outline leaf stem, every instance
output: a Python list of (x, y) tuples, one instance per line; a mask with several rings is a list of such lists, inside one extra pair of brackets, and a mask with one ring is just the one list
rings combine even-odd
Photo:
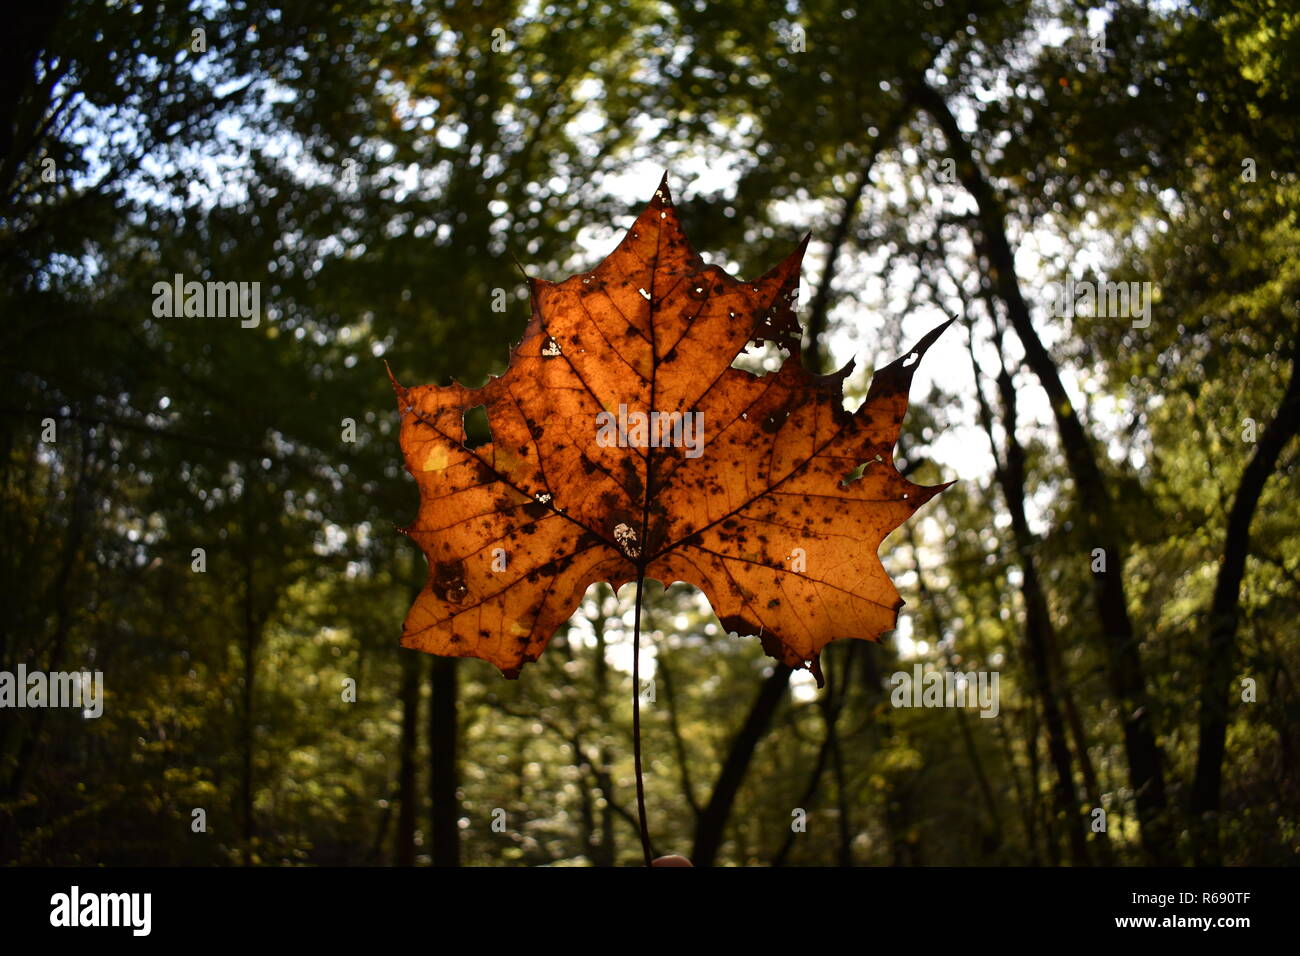
[(641, 749), (640, 720), (640, 634), (643, 598), (644, 570), (637, 576), (633, 644), (633, 721), (634, 757), (639, 826), (645, 866), (652, 866), (652, 854), (647, 819), (644, 790)]

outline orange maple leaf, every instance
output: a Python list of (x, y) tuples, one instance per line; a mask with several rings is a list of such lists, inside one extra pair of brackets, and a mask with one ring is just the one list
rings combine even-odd
[[(949, 323), (932, 330), (905, 356), (875, 373), (866, 401), (853, 413), (843, 408), (842, 384), (853, 363), (833, 375), (811, 375), (799, 362), (799, 324), (793, 309), (806, 240), (784, 261), (755, 282), (740, 281), (698, 257), (683, 232), (665, 180), (612, 254), (594, 270), (556, 283), (530, 278), (532, 317), (505, 373), (481, 388), (395, 385), (401, 417), (400, 446), (421, 493), (418, 517), (405, 530), (427, 555), (430, 577), (405, 619), (402, 645), (439, 655), (480, 657), (515, 678), (523, 663), (536, 660), (557, 628), (573, 614), (589, 584), (604, 580), (615, 588), (642, 577), (691, 583), (703, 590), (726, 631), (759, 636), (767, 653), (792, 667), (810, 667), (820, 683), (819, 652), (835, 638), (875, 639), (893, 628), (903, 603), (876, 554), (884, 538), (945, 486), (914, 485), (896, 470), (892, 457), (918, 360)], [(750, 341), (784, 346), (790, 353), (778, 371), (759, 376), (731, 366)], [(465, 443), (465, 412), (485, 405), (493, 439), (471, 450)], [(844, 480), (863, 464), (861, 478)]]

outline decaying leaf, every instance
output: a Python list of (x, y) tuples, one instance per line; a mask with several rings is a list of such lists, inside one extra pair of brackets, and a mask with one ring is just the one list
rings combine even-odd
[[(929, 332), (911, 352), (875, 374), (867, 399), (855, 413), (843, 409), (842, 384), (853, 363), (834, 375), (813, 376), (799, 364), (799, 324), (792, 307), (806, 240), (785, 261), (756, 281), (743, 282), (702, 261), (684, 236), (665, 181), (612, 254), (594, 270), (556, 283), (531, 278), (532, 317), (506, 373), (479, 389), (451, 386), (395, 387), (402, 419), (400, 443), (421, 495), (418, 517), (406, 531), (428, 556), (429, 580), (406, 617), (402, 645), (437, 654), (483, 657), (514, 678), (523, 663), (536, 660), (557, 628), (572, 615), (589, 584), (605, 580), (616, 588), (642, 574), (665, 583), (686, 581), (702, 589), (727, 631), (758, 636), (771, 657), (817, 674), (820, 649), (836, 638), (874, 639), (894, 627), (902, 601), (876, 555), (882, 539), (945, 486), (915, 486), (896, 470), (892, 457), (918, 360), (947, 325)], [(731, 366), (750, 341), (774, 343), (790, 350), (780, 370), (761, 376)], [(466, 447), (465, 414), (485, 405), (492, 438), (488, 444)]]

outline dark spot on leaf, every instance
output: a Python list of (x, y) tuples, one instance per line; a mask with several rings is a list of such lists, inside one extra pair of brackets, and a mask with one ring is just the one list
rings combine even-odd
[(442, 599), (451, 603), (459, 603), (467, 596), (468, 590), (465, 584), (465, 576), (463, 562), (458, 560), (437, 562), (434, 567), (431, 584), (433, 592)]
[(742, 615), (730, 615), (719, 619), (722, 626), (728, 634), (734, 633), (740, 636), (748, 636), (759, 632), (760, 627), (747, 621)]
[(761, 427), (765, 433), (772, 434), (776, 432), (782, 427), (789, 416), (789, 411), (785, 409), (781, 409), (772, 413), (763, 419)]
[(623, 486), (631, 500), (635, 501), (640, 499), (644, 491), (644, 486), (637, 467), (632, 457), (625, 457), (620, 460), (620, 465), (623, 472)]

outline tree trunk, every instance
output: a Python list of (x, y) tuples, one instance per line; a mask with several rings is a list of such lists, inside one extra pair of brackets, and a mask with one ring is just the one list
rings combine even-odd
[[(980, 419), (996, 464), (998, 481), (1013, 518), (1014, 540), (1021, 565), (1025, 570), (1021, 591), (1027, 606), (1027, 639), (1041, 641), (1046, 670), (1045, 691), (1059, 700), (1079, 764), (1090, 808), (1101, 808), (1101, 792), (1088, 749), (1088, 740), (1070, 687), (1057, 633), (1051, 619), (1046, 592), (1037, 569), (1033, 538), (1029, 531), (1024, 505), (1026, 491), (1025, 472), (1026, 454), (1016, 435), (1016, 398), (1002, 352), (1003, 329), (999, 321), (991, 288), (983, 283), (980, 297), (995, 327), (995, 342), (1001, 367), (998, 384), (1002, 406), (1005, 412), (1006, 446), (1005, 457), (999, 456), (993, 429), (993, 416), (980, 385), (981, 374), (974, 352), (973, 323), (968, 322), (968, 345), (976, 388)], [(1115, 862), (1109, 839), (1104, 830), (1095, 835), (1094, 842), (1101, 863), (1112, 866)], [(1086, 819), (1080, 819), (1080, 830), (1086, 843)], [(1072, 833), (1071, 839), (1077, 859), (1079, 855)]]
[(696, 825), (691, 861), (696, 866), (712, 866), (722, 845), (728, 818), (756, 747), (768, 730), (773, 716), (786, 692), (792, 668), (778, 663), (771, 674), (764, 682), (740, 730), (734, 738), (707, 805), (702, 810)]
[(432, 865), (443, 867), (459, 867), (460, 861), (458, 778), (458, 727), (457, 704), (459, 658), (435, 656), (432, 661), (431, 687), (432, 691), (429, 718), (431, 817)]
[[(602, 741), (597, 748), (598, 766), (592, 768), (593, 775), (604, 799), (604, 804), (601, 810), (601, 841), (599, 858), (593, 861), (598, 866), (614, 866), (617, 856), (617, 841), (615, 829), (615, 795), (612, 780), (608, 770), (611, 760), (609, 749)], [(590, 619), (596, 639), (595, 663), (597, 703), (603, 713), (609, 694), (609, 679), (606, 655), (605, 617), (602, 612), (604, 601), (614, 593), (608, 584), (602, 583), (597, 585), (595, 591), (596, 615)]]
[(1294, 346), (1290, 381), (1274, 419), (1265, 429), (1242, 476), (1229, 515), (1225, 543), (1209, 619), (1210, 634), (1205, 658), (1200, 705), (1198, 755), (1192, 794), (1192, 811), (1202, 832), (1198, 850), (1201, 863), (1219, 863), (1217, 814), (1220, 807), (1222, 768), (1235, 665), (1235, 644), (1241, 587), (1249, 548), (1250, 527), (1260, 496), (1286, 444), (1297, 434), (1300, 423), (1300, 332)]
[(1106, 570), (1094, 573), (1093, 589), (1107, 656), (1110, 685), (1120, 709), (1131, 786), (1134, 791), (1143, 846), (1154, 863), (1177, 863), (1172, 828), (1168, 819), (1162, 753), (1156, 741), (1153, 715), (1137, 639), (1129, 616), (1123, 580), (1123, 554), (1108, 489), (1088, 437), (1070, 401), (1055, 364), (1036, 333), (1015, 272), (1014, 257), (1006, 232), (1004, 210), (942, 94), (926, 85), (918, 93), (920, 105), (936, 120), (956, 160), (959, 177), (976, 204), (980, 227), (976, 242), (988, 265), (992, 281), (1023, 346), (1027, 362), (1048, 395), (1066, 459), (1092, 546), (1104, 550)]
[[(51, 589), (51, 604), (54, 608), (55, 625), (46, 669), (53, 672), (60, 668), (72, 623), (72, 611), (78, 602), (70, 597), (78, 563), (82, 559), (83, 543), (94, 499), (90, 474), (94, 457), (94, 447), (90, 430), (87, 426), (81, 431), (80, 456), (75, 483), (70, 493), (70, 509), (67, 534), (58, 571)], [(17, 797), (25, 787), (41, 745), (48, 708), (38, 708), (31, 714), (29, 727), (23, 728), (26, 721), (6, 720), (1, 755), (7, 752), (9, 729), (15, 728), (20, 743), (13, 771), (3, 790), (7, 798)]]
[(827, 327), (832, 283), (837, 270), (840, 251), (846, 242), (853, 223), (857, 218), (859, 206), (873, 167), (882, 150), (892, 141), (914, 108), (914, 102), (911, 93), (906, 93), (871, 142), (853, 187), (843, 203), (840, 216), (831, 234), (824, 270), (811, 306), (807, 323), (808, 344), (803, 353), (804, 367), (817, 374), (825, 364), (824, 339)]
[(253, 504), (252, 463), (245, 468), (243, 497), (244, 527), (244, 619), (241, 753), (241, 778), (240, 795), (243, 838), (247, 864), (252, 842), (256, 832), (254, 816), (254, 748), (255, 740), (254, 713), (256, 658), (260, 637), (260, 625), (255, 605), (254, 584), (255, 572), (254, 541), (257, 537), (255, 525), (256, 519)]
[[(1054, 632), (1045, 594), (1033, 555), (1033, 540), (1025, 510), (1025, 453), (1016, 436), (1017, 417), (1015, 392), (1010, 377), (1004, 369), (998, 379), (1007, 449), (996, 474), (1011, 516), (1014, 539), (1021, 563), (1022, 581), (1021, 588), (1026, 608), (1025, 639), (1032, 683), (1041, 703), (1047, 734), (1048, 751), (1056, 774), (1054, 788), (1060, 825), (1065, 828), (1073, 864), (1081, 866), (1088, 865), (1086, 833), (1074, 783), (1073, 768), (1051, 668), (1048, 646)], [(991, 444), (994, 440), (990, 421), (985, 426)]]
[(417, 815), (417, 763), (420, 673), (421, 656), (418, 652), (401, 649), (402, 683), (401, 687), (402, 725), (400, 745), (398, 794), (399, 812), (394, 848), (394, 863), (398, 866), (413, 866), (415, 862), (415, 835)]
[[(988, 819), (984, 834), (984, 844), (995, 847), (1002, 844), (1002, 826), (996, 803), (965, 714), (961, 708), (954, 707), (953, 712), (969, 760), (988, 813)], [(906, 536), (913, 561), (913, 569), (916, 576), (919, 605), (926, 610), (932, 639), (937, 645), (941, 643), (944, 630), (942, 619), (922, 567), (914, 525), (909, 523), (906, 527)], [(945, 654), (945, 660), (950, 670), (954, 669), (952, 653), (949, 649)]]
[(23, 100), (36, 74), (37, 59), (45, 48), (67, 5), (65, 0), (48, 0), (38, 4), (16, 6), (9, 11), (6, 17), (8, 24), (0, 44), (0, 138), (0, 189), (7, 207), (12, 184), (19, 168), (38, 144), (38, 138), (34, 135), (44, 115), (29, 109), (27, 128), (17, 129)]
[(840, 683), (838, 705), (832, 701), (832, 688), (828, 687), (823, 693), (822, 710), (825, 727), (825, 739), (829, 746), (833, 775), (835, 779), (839, 848), (838, 858), (840, 867), (852, 867), (854, 863), (852, 847), (854, 834), (851, 816), (851, 806), (847, 791), (847, 779), (839, 731), (838, 719), (849, 692), (853, 673), (852, 663), (857, 642), (849, 641), (840, 653), (839, 671), (830, 678)]

